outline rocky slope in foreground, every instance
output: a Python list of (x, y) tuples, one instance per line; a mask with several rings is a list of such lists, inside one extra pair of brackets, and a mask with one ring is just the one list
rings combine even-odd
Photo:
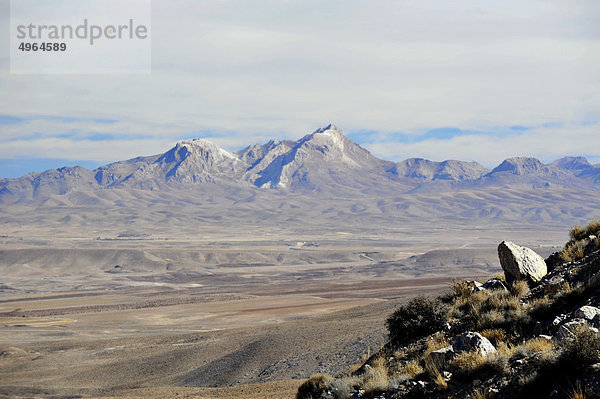
[(449, 293), (435, 299), (419, 297), (398, 308), (387, 320), (390, 341), (368, 360), (336, 378), (325, 375), (314, 375), (299, 388), (297, 398), (498, 398), (600, 398), (600, 238), (600, 220), (583, 228), (577, 227), (571, 230), (571, 239), (562, 250), (545, 260), (530, 249), (507, 242), (500, 243), (498, 250), (504, 274), (482, 284), (475, 281), (456, 281)]

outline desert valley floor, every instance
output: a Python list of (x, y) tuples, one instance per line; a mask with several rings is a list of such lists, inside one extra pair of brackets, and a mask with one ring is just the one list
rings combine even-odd
[(500, 270), (496, 252), (497, 243), (507, 238), (532, 247), (545, 256), (564, 240), (564, 229), (548, 229), (542, 234), (518, 228), (492, 231), (486, 228), (424, 229), (418, 234), (362, 234), (338, 232), (321, 236), (313, 234), (258, 237), (238, 231), (227, 239), (205, 235), (201, 238), (172, 237), (160, 240), (144, 237), (89, 238), (64, 235), (55, 237), (25, 230), (0, 237), (0, 265), (3, 274), (0, 289), (0, 396), (97, 397), (162, 397), (293, 398), (301, 380), (317, 372), (340, 373), (386, 342), (385, 319), (405, 297), (444, 290), (454, 277), (484, 278)]

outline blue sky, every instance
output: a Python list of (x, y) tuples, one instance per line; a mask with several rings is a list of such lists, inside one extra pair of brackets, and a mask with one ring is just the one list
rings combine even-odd
[[(600, 162), (600, 5), (598, 1), (465, 0), (453, 2), (442, 0), (327, 0), (237, 0), (156, 0), (152, 2), (152, 73), (148, 75), (10, 75), (7, 34), (0, 39), (0, 176), (12, 176), (30, 170), (76, 163), (89, 167), (112, 161), (163, 152), (179, 140), (203, 136), (230, 150), (274, 138), (297, 138), (331, 122), (379, 157), (396, 161), (411, 157), (475, 160), (490, 167), (511, 156), (535, 156), (548, 161), (567, 155), (587, 155), (592, 162)], [(0, 0), (0, 29), (9, 30), (8, 0)]]

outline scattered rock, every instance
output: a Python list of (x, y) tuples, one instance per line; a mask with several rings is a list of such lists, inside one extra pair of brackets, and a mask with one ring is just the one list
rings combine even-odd
[(499, 279), (494, 278), (487, 281), (482, 285), (473, 289), (473, 292), (476, 292), (484, 290), (503, 290), (507, 291), (508, 290), (504, 283)]
[(526, 247), (522, 247), (508, 241), (503, 241), (498, 247), (499, 260), (504, 271), (507, 282), (511, 285), (514, 281), (527, 279), (533, 282), (539, 282), (547, 273), (547, 267), (543, 258), (532, 250)]
[(471, 290), (477, 289), (477, 288), (482, 286), (482, 283), (479, 282), (475, 280), (467, 280), (466, 283), (468, 288), (473, 289)]
[(456, 341), (453, 346), (453, 350), (457, 352), (476, 352), (480, 353), (484, 357), (498, 353), (496, 349), (487, 338), (476, 332), (466, 332), (459, 337)]
[(600, 315), (600, 309), (596, 307), (592, 306), (582, 306), (573, 313), (573, 317), (575, 318), (579, 318), (584, 319), (591, 322), (596, 316)]

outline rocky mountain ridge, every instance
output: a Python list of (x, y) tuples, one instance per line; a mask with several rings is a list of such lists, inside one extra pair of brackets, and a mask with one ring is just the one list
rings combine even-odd
[(232, 153), (220, 148), (208, 140), (200, 139), (180, 142), (163, 154), (135, 158), (106, 165), (91, 171), (79, 166), (61, 168), (40, 173), (32, 173), (16, 179), (0, 179), (0, 203), (24, 202), (75, 191), (122, 188), (132, 188), (146, 190), (159, 190), (199, 188), (209, 184), (238, 188), (330, 193), (339, 195), (364, 193), (393, 195), (417, 190), (424, 191), (470, 190), (490, 186), (505, 186), (530, 188), (554, 186), (600, 190), (600, 165), (592, 165), (584, 157), (566, 157), (545, 165), (535, 158), (508, 158), (491, 171), (478, 163), (453, 160), (438, 162), (415, 158), (396, 163), (380, 159), (345, 136), (341, 130), (330, 124), (296, 141), (282, 141), (272, 140), (263, 145), (254, 145)]

